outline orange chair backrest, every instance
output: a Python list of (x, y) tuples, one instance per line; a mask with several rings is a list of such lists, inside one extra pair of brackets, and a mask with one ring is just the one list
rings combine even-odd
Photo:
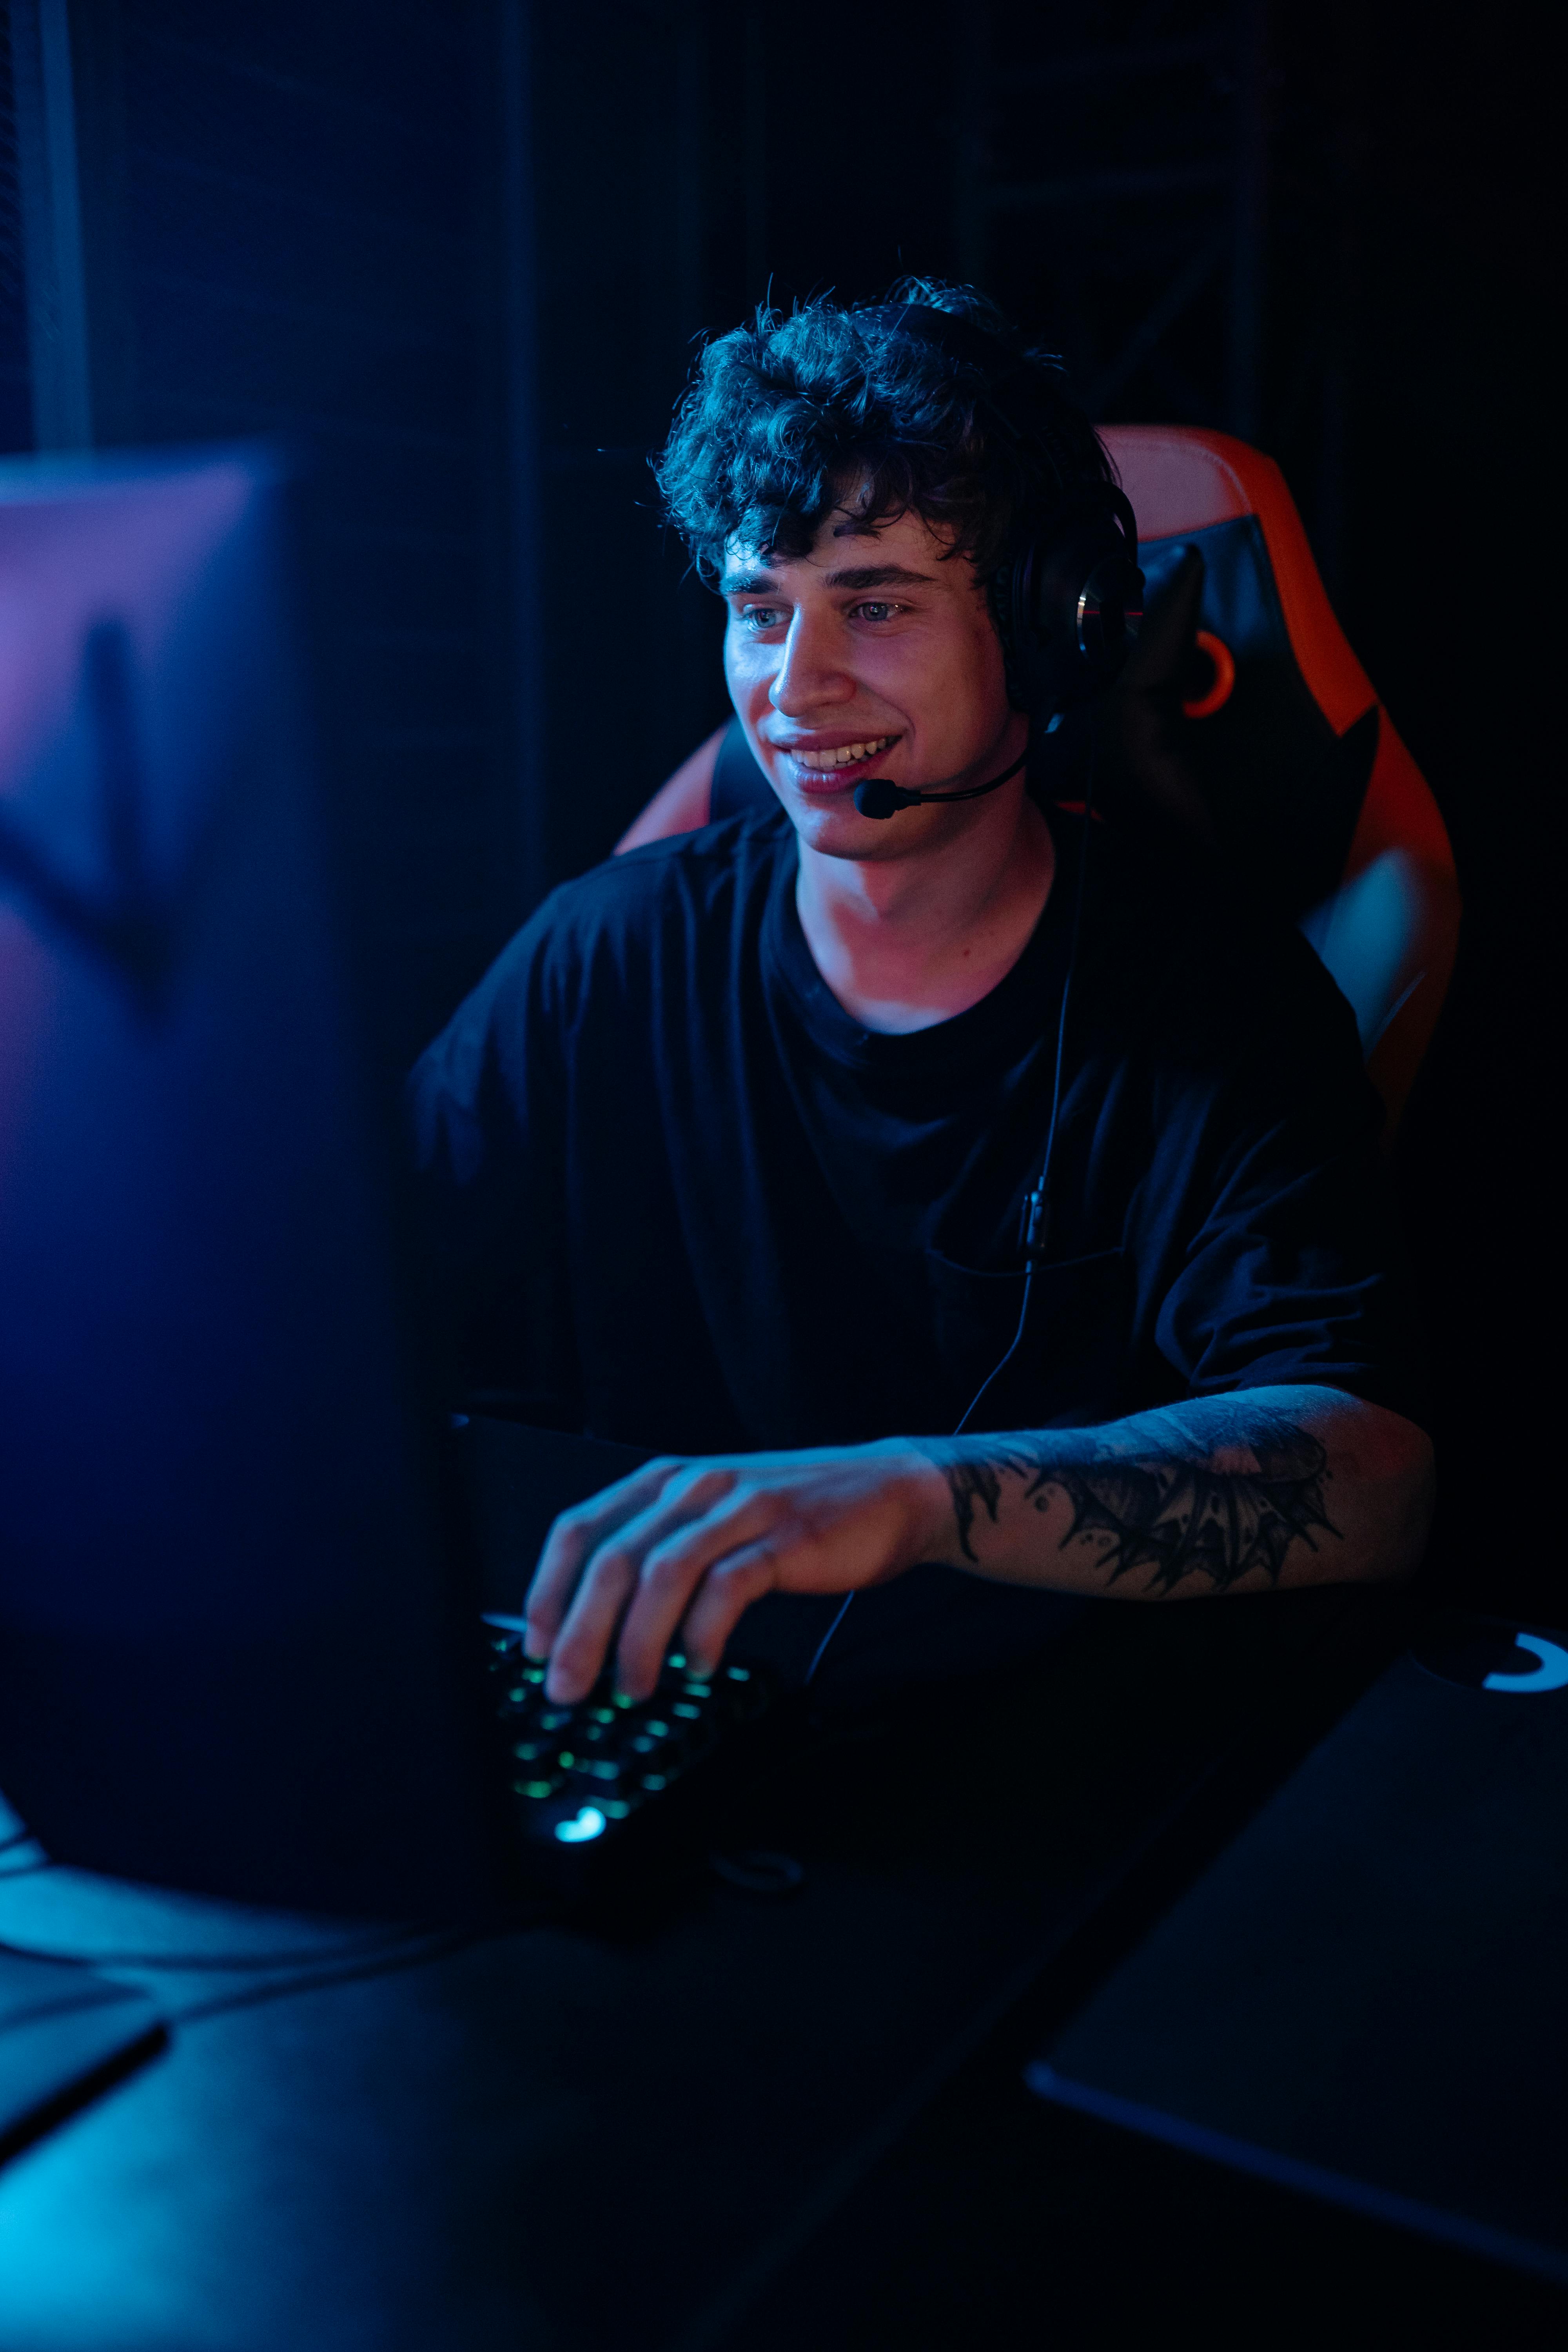
[[(1208, 567), (1202, 625), (1235, 659), (1235, 690), (1185, 731), (1200, 772), (1211, 737), (1217, 769), (1225, 712), (1264, 679), (1277, 711), (1275, 743), (1283, 754), (1285, 729), (1306, 737), (1311, 714), (1290, 704), (1302, 687), (1320, 717), (1328, 753), (1296, 779), (1324, 805), (1301, 815), (1300, 925), (1355, 1009), (1370, 1072), (1384, 1100), (1392, 1135), (1440, 1012), (1457, 950), (1460, 904), (1450, 844), (1435, 800), (1335, 619), (1289, 488), (1272, 460), (1231, 436), (1194, 428), (1125, 425), (1101, 431), (1138, 519), (1142, 550), (1152, 589), (1189, 544), (1204, 550)], [(1332, 864), (1312, 878), (1313, 853), (1328, 849)], [(1254, 759), (1246, 789), (1260, 793), (1262, 763)], [(1249, 615), (1239, 608), (1249, 597), (1258, 609)]]

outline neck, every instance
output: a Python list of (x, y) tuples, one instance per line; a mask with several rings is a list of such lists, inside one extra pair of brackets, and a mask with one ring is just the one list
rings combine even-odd
[(891, 825), (920, 820), (921, 840), (907, 855), (861, 860), (827, 856), (802, 842), (795, 898), (803, 930), (820, 973), (846, 1010), (869, 1029), (900, 1034), (931, 1026), (967, 1009), (994, 988), (1021, 954), (1047, 902), (1056, 866), (1049, 828), (1019, 779), (983, 802), (910, 812), (889, 821)]

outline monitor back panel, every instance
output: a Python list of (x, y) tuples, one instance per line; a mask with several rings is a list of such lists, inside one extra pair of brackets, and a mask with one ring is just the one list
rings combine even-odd
[(56, 1857), (147, 1879), (264, 1900), (403, 1914), (467, 1903), (498, 1882), (502, 1831), (487, 1798), (477, 1703), (476, 1595), (446, 1571), (446, 1531), (399, 1285), (387, 1130), (370, 1105), (352, 1018), (344, 947), (328, 888), (288, 631), (278, 482), (266, 457), (222, 450), (167, 463), (10, 467), (0, 478), (0, 1785)]

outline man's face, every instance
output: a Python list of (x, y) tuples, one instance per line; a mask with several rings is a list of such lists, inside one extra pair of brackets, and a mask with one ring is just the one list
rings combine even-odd
[(1007, 704), (1001, 646), (972, 562), (912, 511), (870, 530), (841, 509), (824, 521), (808, 556), (764, 556), (731, 544), (721, 585), (729, 610), (724, 661), (730, 693), (761, 764), (805, 843), (828, 856), (898, 858), (945, 836), (989, 802), (902, 811), (890, 822), (862, 817), (853, 805), (856, 784), (875, 774), (905, 787), (953, 788), (985, 780), (1023, 751), (1027, 722)]

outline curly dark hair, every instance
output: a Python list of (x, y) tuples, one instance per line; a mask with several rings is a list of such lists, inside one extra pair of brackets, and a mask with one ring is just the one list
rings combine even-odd
[[(716, 584), (729, 541), (788, 558), (806, 554), (825, 517), (848, 498), (867, 529), (910, 510), (952, 533), (952, 552), (969, 555), (983, 579), (993, 574), (1075, 486), (1116, 479), (1110, 457), (1068, 392), (1059, 361), (1030, 347), (988, 298), (973, 288), (905, 277), (878, 307), (846, 308), (825, 297), (783, 315), (760, 308), (753, 321), (705, 346), (655, 469), (667, 512), (709, 585)], [(899, 329), (890, 306), (944, 310), (979, 332), (958, 335), (963, 356)], [(1003, 410), (989, 395), (1002, 383)]]

